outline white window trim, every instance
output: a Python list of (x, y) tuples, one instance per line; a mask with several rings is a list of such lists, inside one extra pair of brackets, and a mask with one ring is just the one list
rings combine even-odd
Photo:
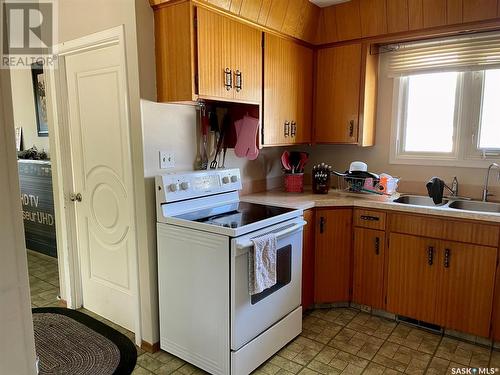
[(406, 92), (407, 78), (393, 78), (393, 87), (391, 137), (389, 159), (389, 164), (443, 166), (477, 168), (487, 168), (491, 162), (500, 160), (500, 155), (489, 156), (484, 158), (473, 143), (477, 141), (479, 122), (481, 95), (475, 95), (478, 99), (471, 102), (462, 99), (464, 85), (467, 84), (475, 90), (482, 90), (482, 86), (472, 82), (464, 82), (473, 76), (467, 76), (461, 72), (457, 86), (454, 127), (454, 150), (450, 153), (421, 153), (401, 152), (404, 138), (402, 123), (406, 114), (406, 108), (401, 110), (402, 106), (407, 103), (405, 96)]

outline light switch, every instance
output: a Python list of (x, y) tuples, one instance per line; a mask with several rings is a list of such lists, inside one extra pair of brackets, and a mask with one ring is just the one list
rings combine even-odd
[(160, 151), (159, 155), (160, 159), (160, 169), (164, 169), (173, 168), (175, 167), (175, 155), (173, 152), (165, 151)]

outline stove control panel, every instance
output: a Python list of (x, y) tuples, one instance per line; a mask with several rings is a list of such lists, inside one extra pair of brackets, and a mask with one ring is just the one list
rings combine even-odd
[(241, 177), (239, 169), (216, 169), (212, 170), (187, 172), (173, 173), (162, 175), (156, 177), (156, 185), (157, 201), (161, 203), (165, 203), (201, 197), (209, 195), (242, 190)]

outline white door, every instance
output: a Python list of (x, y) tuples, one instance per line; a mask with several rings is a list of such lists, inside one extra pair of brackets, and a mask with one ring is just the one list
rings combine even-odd
[(127, 107), (128, 100), (122, 48), (119, 43), (70, 55), (65, 58), (72, 160), (74, 193), (81, 193), (81, 199), (75, 201), (77, 224), (77, 241), (82, 283), (83, 306), (88, 309), (134, 332), (134, 320), (137, 300), (134, 291), (135, 232), (133, 216), (133, 196), (128, 114)]

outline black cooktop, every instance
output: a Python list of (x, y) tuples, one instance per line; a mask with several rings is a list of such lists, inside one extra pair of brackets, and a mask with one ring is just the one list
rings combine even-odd
[(230, 228), (237, 228), (293, 211), (294, 209), (263, 205), (244, 202), (236, 202), (229, 204), (223, 205), (197, 211), (177, 216), (177, 218)]

